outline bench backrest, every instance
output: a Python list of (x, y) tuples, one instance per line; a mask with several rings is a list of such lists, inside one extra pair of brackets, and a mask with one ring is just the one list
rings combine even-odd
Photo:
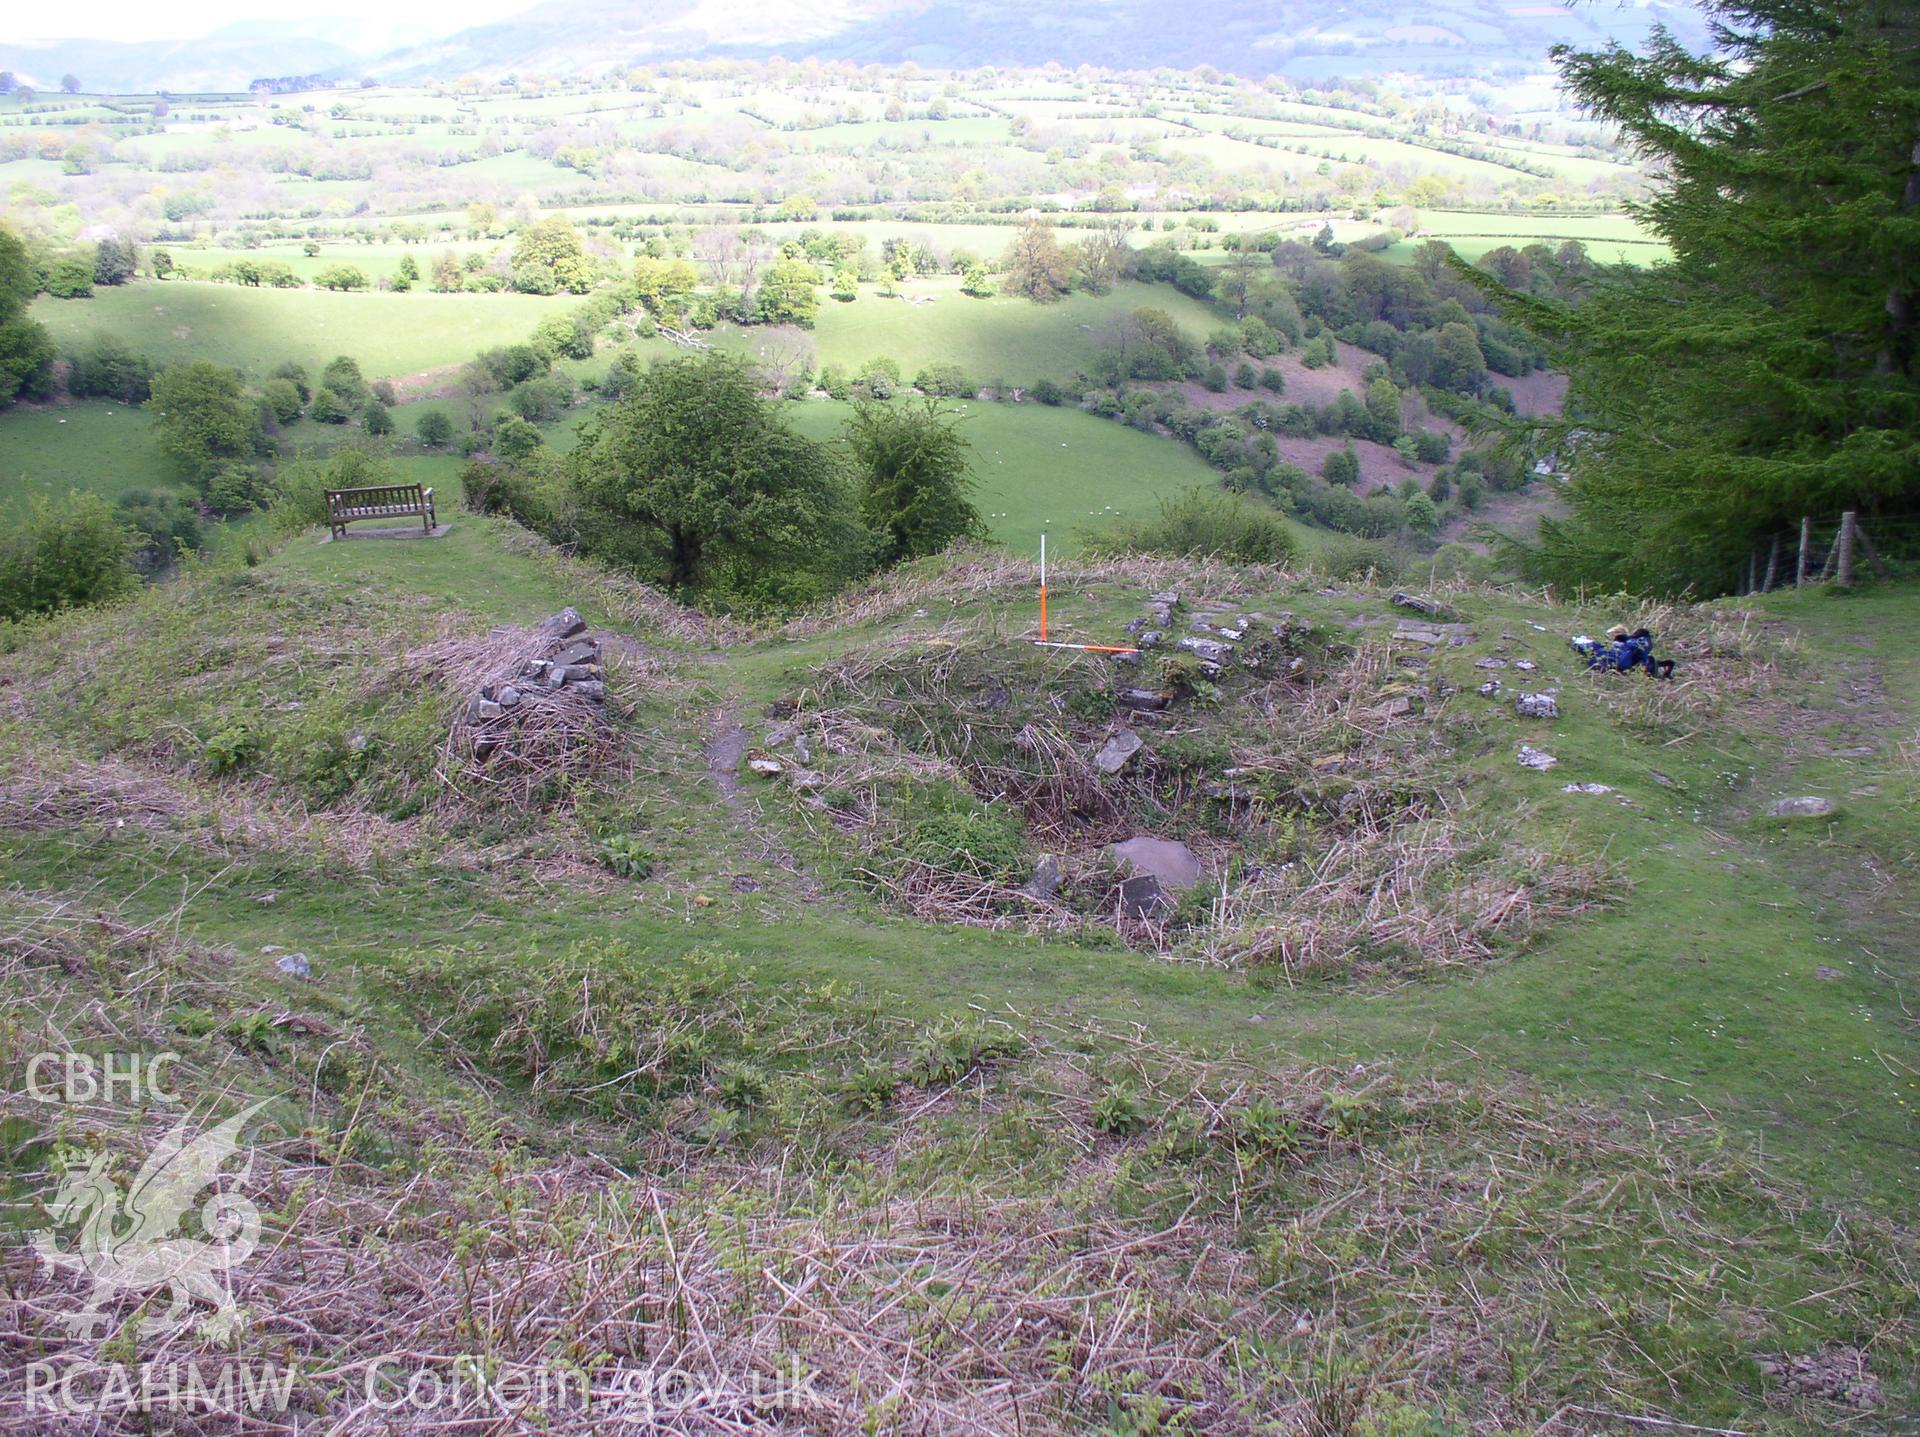
[(326, 490), (326, 501), (329, 514), (335, 516), (362, 508), (372, 508), (409, 506), (417, 509), (424, 505), (423, 485), (415, 484), (376, 486), (339, 490)]

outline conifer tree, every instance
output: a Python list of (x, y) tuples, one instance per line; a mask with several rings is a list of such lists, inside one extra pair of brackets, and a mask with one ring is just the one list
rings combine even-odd
[(1771, 533), (1797, 528), (1801, 515), (1912, 513), (1920, 504), (1920, 11), (1907, 0), (1713, 0), (1711, 54), (1695, 55), (1658, 30), (1644, 51), (1555, 52), (1568, 86), (1589, 109), (1615, 124), (1665, 176), (1641, 214), (1672, 249), (1673, 260), (1642, 271), (1622, 271), (1575, 308), (1482, 288), (1552, 338), (1573, 380), (1561, 440), (1571, 472), (1572, 517), (1545, 526), (1530, 561), (1547, 577), (1637, 588), (1728, 590), (1749, 551)]

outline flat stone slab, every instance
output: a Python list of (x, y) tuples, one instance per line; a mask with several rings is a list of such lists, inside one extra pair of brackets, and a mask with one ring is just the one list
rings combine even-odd
[(1231, 661), (1234, 652), (1230, 645), (1200, 638), (1187, 637), (1179, 640), (1176, 645), (1179, 650), (1190, 653), (1206, 662), (1223, 665)]
[(1106, 774), (1118, 774), (1144, 746), (1144, 741), (1132, 729), (1121, 729), (1110, 737), (1095, 755), (1093, 761), (1097, 769)]
[(1021, 892), (1038, 899), (1051, 899), (1057, 896), (1064, 878), (1064, 869), (1060, 856), (1052, 854), (1041, 854), (1037, 860), (1033, 874), (1021, 888)]
[(573, 607), (568, 607), (549, 617), (536, 626), (536, 632), (545, 638), (555, 641), (564, 641), (584, 632), (588, 625)]
[(1767, 811), (1770, 817), (1781, 818), (1813, 818), (1829, 816), (1836, 812), (1837, 806), (1831, 799), (1815, 796), (1798, 796), (1779, 799), (1770, 804)]
[(1158, 879), (1149, 874), (1126, 879), (1118, 887), (1118, 902), (1124, 916), (1137, 919), (1150, 918), (1171, 907)]
[[(437, 526), (429, 533), (420, 526), (348, 529), (343, 537), (347, 540), (416, 540), (441, 538), (451, 531), (452, 524), (444, 523)], [(318, 542), (325, 544), (336, 541), (334, 536), (330, 534)]]
[(1200, 882), (1204, 872), (1199, 859), (1181, 842), (1140, 835), (1108, 847), (1112, 855), (1140, 875), (1154, 877), (1163, 887), (1177, 889), (1189, 888)]

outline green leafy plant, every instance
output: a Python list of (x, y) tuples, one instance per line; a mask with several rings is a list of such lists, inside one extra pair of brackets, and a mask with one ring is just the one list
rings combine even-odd
[(744, 1063), (736, 1063), (723, 1068), (718, 1074), (716, 1086), (718, 1098), (725, 1108), (736, 1111), (756, 1107), (766, 1100), (769, 1088), (767, 1074), (758, 1067)]
[(1297, 1151), (1303, 1146), (1304, 1136), (1298, 1119), (1276, 1104), (1265, 1098), (1257, 1098), (1236, 1113), (1234, 1123), (1237, 1136), (1247, 1145), (1276, 1157), (1284, 1157)]
[(1328, 1126), (1339, 1136), (1352, 1140), (1360, 1138), (1373, 1128), (1381, 1115), (1380, 1107), (1376, 1100), (1364, 1094), (1334, 1092), (1327, 1096), (1325, 1114)]
[(1019, 1052), (1020, 1041), (1009, 1033), (950, 1026), (932, 1030), (922, 1035), (910, 1050), (906, 1076), (907, 1081), (918, 1087), (925, 1088), (957, 1082), (982, 1063)]
[(1172, 654), (1162, 659), (1160, 669), (1161, 685), (1177, 698), (1200, 704), (1215, 704), (1221, 697), (1221, 689), (1207, 677), (1199, 659), (1186, 654)]
[(241, 726), (230, 726), (220, 730), (208, 738), (203, 745), (203, 766), (208, 774), (217, 776), (236, 772), (250, 765), (258, 751), (258, 740), (252, 732)]
[(1148, 1157), (1155, 1162), (1185, 1162), (1203, 1156), (1208, 1146), (1205, 1126), (1197, 1116), (1184, 1110), (1176, 1110), (1164, 1119), (1148, 1150)]
[(1129, 1084), (1117, 1083), (1104, 1089), (1096, 1098), (1092, 1107), (1092, 1122), (1097, 1131), (1116, 1136), (1128, 1136), (1142, 1131), (1150, 1125), (1151, 1115), (1145, 1097)]
[(891, 1069), (877, 1066), (862, 1069), (847, 1080), (844, 1092), (847, 1105), (856, 1112), (875, 1113), (882, 1111), (892, 1102), (899, 1084), (899, 1075)]
[(645, 846), (637, 835), (622, 832), (604, 839), (598, 847), (599, 861), (607, 870), (619, 876), (642, 881), (650, 876), (658, 857)]
[(910, 799), (903, 850), (909, 858), (933, 868), (981, 878), (1003, 878), (1017, 872), (1024, 863), (1025, 841), (1019, 818), (1010, 812), (981, 805), (969, 795), (938, 784), (917, 789)]

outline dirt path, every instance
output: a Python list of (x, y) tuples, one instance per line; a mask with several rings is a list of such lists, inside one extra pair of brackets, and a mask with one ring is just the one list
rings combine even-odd
[(737, 725), (724, 728), (709, 739), (705, 747), (705, 753), (709, 775), (729, 807), (738, 810), (742, 808), (738, 768), (747, 747), (747, 733)]
[[(708, 775), (720, 797), (725, 815), (742, 840), (741, 853), (773, 866), (791, 877), (803, 896), (818, 900), (824, 891), (814, 878), (761, 822), (757, 808), (743, 793), (738, 768), (749, 747), (749, 734), (727, 713), (722, 713), (704, 747)], [(733, 878), (737, 891), (752, 891), (750, 885), (757, 886), (752, 879), (743, 875)]]

